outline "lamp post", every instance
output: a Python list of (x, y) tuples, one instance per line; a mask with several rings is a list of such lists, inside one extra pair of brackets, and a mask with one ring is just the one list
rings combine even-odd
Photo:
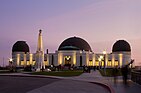
[(9, 58), (9, 62), (11, 66), (12, 64), (13, 59), (11, 58)]
[(10, 71), (13, 72), (13, 59), (11, 58), (9, 58), (9, 61)]
[(104, 73), (106, 76), (106, 59), (105, 61), (106, 57), (105, 59), (106, 55), (106, 51), (103, 51), (104, 59)]
[(103, 59), (99, 58), (98, 57), (99, 65), (99, 70), (101, 65), (101, 60)]
[(101, 69), (102, 63), (101, 61), (103, 60), (103, 56), (101, 55), (98, 60), (99, 60), (99, 63), (101, 65), (99, 65)]

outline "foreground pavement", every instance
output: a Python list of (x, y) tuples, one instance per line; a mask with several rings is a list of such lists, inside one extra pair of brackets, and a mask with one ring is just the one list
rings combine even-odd
[(0, 76), (0, 93), (25, 93), (34, 89), (44, 86), (51, 84), (55, 82), (57, 82), (61, 80), (62, 79), (48, 78), (43, 78), (29, 77), (25, 77), (9, 76)]
[(91, 71), (91, 73), (85, 73), (77, 77), (68, 77), (69, 79), (78, 80), (93, 82), (97, 82), (102, 83), (108, 85), (111, 89), (112, 87), (112, 91), (110, 92), (115, 93), (132, 93), (136, 92), (137, 93), (141, 93), (141, 85), (139, 85), (135, 83), (130, 80), (128, 80), (128, 83), (126, 85), (124, 84), (121, 76), (117, 77), (117, 79), (115, 83), (113, 77), (105, 77), (101, 76), (100, 72), (98, 71)]
[[(43, 86), (33, 89), (27, 92), (28, 93), (92, 93), (90, 92), (97, 93), (132, 93), (136, 92), (137, 93), (141, 93), (141, 85), (139, 85), (135, 83), (130, 80), (129, 80), (127, 85), (123, 84), (122, 77), (118, 77), (116, 83), (114, 83), (113, 78), (114, 77), (104, 77), (98, 72), (100, 71), (91, 71), (91, 73), (83, 73), (82, 75), (73, 77), (64, 77), (48, 76), (36, 75), (32, 75), (20, 73), (15, 73), (11, 74), (11, 76), (14, 75), (25, 77), (35, 77), (50, 78), (54, 78), (59, 79), (59, 80), (50, 84), (47, 84)], [(94, 83), (89, 83), (92, 82)], [(7, 75), (9, 75), (8, 73)]]
[(82, 81), (70, 80), (66, 80), (67, 79), (63, 80), (60, 80), (62, 81), (55, 82), (51, 84), (38, 88), (28, 92), (26, 93), (110, 93), (107, 89), (103, 87), (96, 84), (91, 83)]
[(1, 74), (0, 79), (0, 93), (110, 93), (108, 89), (100, 85), (94, 84), (96, 83), (91, 83), (86, 81), (74, 80), (67, 78), (63, 77), (45, 76), (37, 75), (33, 75), (18, 73), (13, 73), (9, 74)]

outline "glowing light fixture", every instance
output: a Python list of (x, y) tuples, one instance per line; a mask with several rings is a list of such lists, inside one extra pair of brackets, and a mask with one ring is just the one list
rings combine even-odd
[(99, 58), (98, 57), (98, 61), (101, 61), (103, 59)]
[(11, 58), (9, 58), (9, 61), (12, 62), (14, 60)]
[(100, 55), (100, 59), (103, 59), (105, 57), (101, 56)]
[(105, 51), (103, 51), (104, 56), (107, 52)]
[(64, 57), (68, 60), (70, 60), (71, 57), (69, 56)]

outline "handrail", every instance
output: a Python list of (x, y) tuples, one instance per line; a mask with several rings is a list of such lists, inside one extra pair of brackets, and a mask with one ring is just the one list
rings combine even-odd
[(141, 85), (141, 70), (135, 70), (131, 71), (131, 79), (132, 81)]

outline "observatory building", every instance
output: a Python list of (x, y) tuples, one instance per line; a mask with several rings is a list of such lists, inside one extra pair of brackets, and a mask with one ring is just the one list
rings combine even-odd
[(101, 67), (112, 68), (116, 66), (121, 67), (124, 65), (128, 64), (131, 60), (131, 48), (128, 42), (124, 40), (119, 40), (114, 43), (112, 48), (112, 52), (107, 54), (105, 50), (103, 53), (97, 53), (93, 52), (91, 47), (87, 41), (79, 37), (70, 37), (64, 40), (60, 45), (57, 51), (54, 52), (56, 53), (48, 53), (48, 48), (45, 54), (45, 51), (44, 53), (42, 36), (42, 32), (40, 29), (38, 39), (37, 49), (36, 53), (30, 53), (29, 45), (25, 42), (27, 41), (18, 41), (13, 45), (12, 49), (12, 53), (13, 65), (17, 67), (25, 67), (30, 65), (34, 67), (35, 67), (36, 70), (43, 68), (44, 68), (51, 65), (56, 66), (60, 65), (63, 66), (72, 66), (72, 65), (77, 67), (80, 66), (94, 66)]

